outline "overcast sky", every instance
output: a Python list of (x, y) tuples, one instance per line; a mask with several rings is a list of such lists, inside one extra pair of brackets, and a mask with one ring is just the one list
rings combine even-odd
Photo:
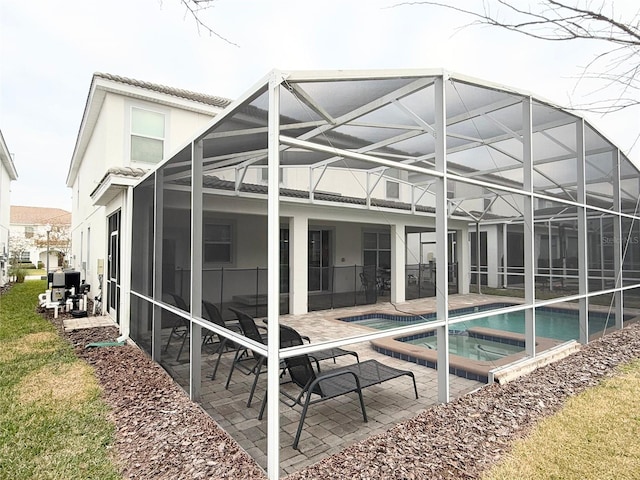
[[(65, 183), (93, 72), (104, 72), (234, 99), (244, 93), (273, 68), (298, 69), (441, 68), (527, 91), (565, 107), (611, 96), (607, 91), (593, 93), (593, 86), (575, 80), (603, 46), (592, 42), (544, 42), (493, 28), (477, 26), (462, 28), (470, 19), (445, 10), (420, 5), (392, 7), (398, 1), (358, 0), (219, 0), (203, 16), (218, 33), (239, 46), (231, 45), (199, 29), (178, 0), (63, 0), (0, 0), (0, 126), (20, 178), (12, 183), (11, 204), (71, 208), (71, 191)], [(587, 119), (640, 166), (640, 108), (634, 108), (603, 117), (586, 113)], [(637, 0), (615, 0), (617, 10), (638, 11)], [(465, 6), (480, 2), (460, 0)]]

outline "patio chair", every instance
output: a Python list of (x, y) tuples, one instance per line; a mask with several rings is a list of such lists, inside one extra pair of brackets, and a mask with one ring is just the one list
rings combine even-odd
[[(229, 306), (229, 310), (235, 313), (237, 317), (244, 336), (259, 343), (266, 344), (266, 341), (261, 334), (253, 318), (244, 312)], [(261, 373), (263, 364), (265, 363), (266, 357), (255, 351), (248, 349), (251, 353), (254, 364), (244, 372), (247, 374), (254, 374), (255, 378), (251, 389), (249, 398), (246, 407), (250, 407), (260, 373)], [(224, 389), (228, 389), (235, 368), (242, 362), (247, 360), (246, 356), (243, 357), (248, 350), (242, 346), (238, 346)]]
[[(296, 330), (291, 327), (284, 325), (280, 325), (280, 348), (285, 348), (297, 345), (302, 345), (304, 341), (311, 343), (310, 337), (299, 334)], [(347, 350), (337, 347), (315, 351), (308, 356), (317, 363), (324, 360), (332, 359), (335, 365), (337, 357), (348, 355), (354, 356), (357, 362), (359, 362), (359, 358), (358, 353), (352, 350)], [(286, 370), (286, 364), (281, 366)], [(284, 337), (286, 340), (282, 341)], [(319, 364), (318, 365), (318, 369), (320, 369)]]
[[(203, 300), (203, 317), (211, 322), (224, 328), (238, 332), (241, 332), (241, 328), (237, 322), (226, 322), (223, 318), (218, 308), (211, 302)], [(211, 380), (215, 379), (217, 371), (222, 355), (227, 347), (237, 348), (236, 344), (223, 335), (212, 333), (212, 336), (216, 335), (218, 339), (218, 346), (214, 354), (218, 354), (215, 366), (211, 376)]]
[[(173, 325), (166, 346), (165, 344), (164, 352), (166, 352), (173, 337), (182, 338), (182, 342), (175, 360), (178, 361), (184, 348), (186, 342), (189, 337), (191, 328), (190, 323), (188, 320), (180, 316), (175, 316), (177, 317)], [(173, 299), (175, 306), (184, 311), (189, 313), (190, 309), (182, 297), (176, 294), (169, 294)], [(209, 345), (214, 343), (213, 338), (214, 332), (202, 327), (202, 345)]]
[[(163, 350), (166, 353), (173, 337), (182, 338), (183, 341), (176, 358), (178, 360), (183, 349), (185, 341), (189, 334), (190, 328), (189, 322), (181, 316), (175, 316), (171, 314), (174, 318), (172, 327), (166, 344)], [(184, 300), (178, 294), (169, 294), (173, 299), (174, 305), (184, 311), (190, 311)]]
[[(236, 314), (241, 327), (245, 336), (261, 343), (266, 344), (266, 337), (260, 333), (254, 319), (246, 313), (231, 307), (228, 308)], [(280, 325), (280, 349), (303, 344), (303, 339), (309, 337), (303, 337), (296, 331), (290, 327)], [(266, 357), (251, 350), (254, 362), (253, 366), (245, 371), (246, 374), (254, 374), (255, 377), (247, 404), (250, 408), (259, 376), (266, 361)], [(338, 348), (332, 348), (316, 352), (314, 352), (311, 356), (317, 363), (323, 360), (333, 359), (335, 364), (335, 359), (340, 356), (349, 355), (355, 356), (356, 361), (360, 362), (357, 352)], [(241, 347), (236, 350), (236, 354), (227, 381), (225, 388), (228, 388), (234, 369), (243, 361), (241, 352), (247, 351)], [(286, 372), (286, 363), (280, 362), (282, 370), (281, 376)]]
[[(301, 388), (300, 394), (294, 397), (285, 392), (281, 392), (293, 402), (289, 406), (299, 405), (303, 407), (297, 430), (292, 447), (298, 450), (298, 445), (307, 412), (310, 405), (353, 392), (358, 394), (364, 422), (368, 421), (362, 393), (362, 389), (402, 376), (410, 376), (413, 382), (416, 399), (418, 398), (417, 386), (413, 372), (390, 367), (375, 360), (369, 360), (351, 365), (337, 368), (323, 372), (315, 372), (308, 354), (284, 359), (288, 370), (294, 383)], [(266, 403), (266, 396), (265, 394), (258, 419), (262, 419)], [(316, 394), (318, 398), (311, 398)]]

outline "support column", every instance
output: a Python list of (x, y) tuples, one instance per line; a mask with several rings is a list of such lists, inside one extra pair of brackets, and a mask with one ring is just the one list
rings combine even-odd
[(391, 225), (390, 231), (391, 241), (391, 303), (399, 303), (405, 301), (406, 278), (406, 241), (405, 224), (396, 223)]
[(289, 301), (290, 313), (296, 315), (304, 314), (308, 312), (308, 217), (296, 213), (296, 215), (290, 218), (289, 225), (289, 229), (290, 253), (289, 257), (290, 283), (289, 287), (290, 291)]
[[(128, 337), (130, 333), (131, 313), (131, 261), (120, 261), (120, 284), (121, 288), (120, 303), (121, 335)], [(128, 187), (123, 194), (124, 200), (123, 206), (121, 212), (119, 229), (122, 242), (120, 259), (130, 259), (132, 250), (132, 228), (133, 206), (133, 187)]]
[(613, 221), (614, 259), (614, 272), (616, 293), (614, 293), (615, 323), (616, 328), (620, 329), (624, 327), (623, 312), (623, 301), (624, 293), (620, 290), (622, 286), (622, 267), (623, 263), (622, 228), (621, 206), (620, 181), (620, 153), (617, 148), (613, 153), (612, 161), (613, 165), (612, 171), (613, 175), (613, 198), (614, 202), (613, 209), (615, 213)]
[(458, 248), (456, 249), (458, 266), (458, 292), (461, 294), (469, 294), (470, 289), (471, 261), (469, 243), (469, 228), (465, 226), (456, 231)]
[(267, 473), (270, 480), (279, 479), (279, 462), (280, 454), (279, 443), (280, 433), (279, 404), (279, 310), (279, 231), (280, 227), (279, 208), (279, 167), (280, 163), (279, 150), (280, 85), (283, 79), (280, 72), (274, 71), (269, 81), (268, 140), (268, 223), (267, 227), (268, 247), (268, 301), (267, 316), (268, 320), (267, 393)]
[(549, 290), (553, 292), (553, 253), (552, 248), (553, 244), (552, 239), (552, 228), (551, 219), (548, 222), (548, 266)]
[(588, 299), (586, 296), (588, 292), (588, 264), (587, 249), (588, 247), (586, 203), (586, 183), (585, 160), (584, 129), (584, 120), (578, 119), (576, 123), (577, 185), (577, 200), (582, 205), (577, 208), (578, 236), (578, 259), (579, 293), (581, 297), (579, 301), (579, 340), (581, 344), (586, 344), (589, 338), (588, 319)]
[(480, 294), (482, 293), (481, 282), (481, 244), (480, 233), (479, 222), (476, 222), (475, 226), (476, 242), (475, 240), (476, 258), (476, 263), (475, 267), (476, 271), (476, 283), (477, 293)]
[(508, 284), (508, 224), (503, 222), (502, 227), (502, 234), (503, 248), (502, 257), (503, 279), (503, 288), (507, 288)]
[(533, 172), (532, 117), (532, 101), (530, 96), (523, 100), (523, 189), (526, 193), (524, 197), (524, 222), (523, 226), (524, 244), (524, 274), (525, 302), (529, 307), (525, 312), (525, 353), (530, 357), (536, 357), (536, 345), (535, 310), (534, 306), (535, 300), (535, 255), (534, 250), (535, 230), (534, 225)]
[(444, 326), (436, 328), (437, 342), (438, 401), (444, 403), (450, 401), (449, 370), (449, 339), (448, 316), (448, 220), (446, 142), (446, 124), (445, 81), (444, 77), (437, 77), (435, 83), (435, 138), (436, 170), (443, 173), (443, 177), (437, 178), (435, 183), (436, 211), (436, 284), (437, 318), (445, 321)]
[[(163, 247), (163, 223), (164, 193), (163, 187), (164, 183), (164, 169), (158, 169), (155, 174), (154, 224), (154, 249), (152, 267), (153, 265), (153, 283), (152, 290), (154, 301), (162, 300), (162, 269)], [(152, 348), (152, 359), (160, 364), (161, 360), (162, 350), (161, 329), (161, 321), (163, 313), (162, 309), (158, 305), (153, 305)]]
[[(203, 156), (203, 145), (201, 139), (191, 145), (192, 172), (191, 187), (191, 278), (190, 307), (191, 317), (202, 317), (202, 289), (203, 237), (203, 188), (202, 184), (203, 174), (202, 168)], [(194, 402), (200, 399), (202, 363), (201, 358), (201, 325), (191, 322), (190, 351), (190, 397)]]

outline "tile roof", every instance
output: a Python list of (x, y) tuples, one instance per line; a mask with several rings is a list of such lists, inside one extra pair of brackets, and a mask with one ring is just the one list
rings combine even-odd
[(22, 206), (12, 206), (10, 208), (10, 224), (21, 225), (44, 225), (48, 224), (55, 225), (71, 225), (71, 212), (57, 208)]
[[(313, 199), (322, 201), (360, 205), (366, 205), (366, 199), (362, 198), (336, 194), (316, 192)], [(202, 185), (206, 188), (235, 191), (235, 182), (221, 179), (215, 176), (204, 176)], [(371, 205), (377, 207), (404, 210), (411, 210), (411, 205), (408, 203), (372, 198)], [(268, 188), (266, 185), (243, 183), (239, 191), (250, 193), (268, 195)], [(295, 198), (309, 198), (309, 192), (304, 190), (300, 190), (285, 188), (280, 188), (280, 195), (284, 197)], [(428, 206), (416, 205), (416, 211), (424, 212), (435, 213), (435, 208)], [(175, 183), (188, 184), (191, 180), (180, 180)]]
[(227, 107), (233, 101), (226, 98), (186, 90), (134, 79), (106, 73), (95, 72), (93, 76), (149, 90), (210, 105), (222, 108)]
[(104, 175), (98, 183), (95, 189), (90, 193), (90, 198), (100, 189), (110, 176), (121, 177), (140, 178), (146, 174), (148, 170), (143, 168), (123, 167), (113, 167), (108, 169)]

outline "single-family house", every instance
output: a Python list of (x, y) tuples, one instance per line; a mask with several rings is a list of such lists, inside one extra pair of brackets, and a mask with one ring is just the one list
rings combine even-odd
[[(200, 399), (204, 379), (202, 331), (212, 331), (261, 356), (267, 367), (267, 445), (269, 478), (278, 478), (280, 448), (281, 418), (279, 414), (280, 360), (348, 345), (373, 346), (378, 353), (437, 368), (437, 399), (450, 400), (450, 373), (458, 374), (459, 366), (453, 345), (470, 336), (468, 324), (488, 316), (470, 301), (468, 308), (450, 311), (449, 296), (500, 287), (506, 296), (519, 292), (520, 300), (484, 305), (494, 314), (520, 314), (506, 323), (518, 328), (519, 360), (536, 359), (540, 352), (543, 314), (573, 308), (568, 337), (583, 343), (610, 327), (622, 328), (626, 305), (636, 305), (640, 288), (640, 173), (623, 152), (584, 119), (530, 93), (440, 70), (338, 71), (273, 71), (240, 97), (167, 148), (152, 147), (154, 161), (127, 176), (93, 168), (92, 144), (102, 152), (113, 145), (125, 159), (135, 151), (132, 111), (143, 108), (121, 94), (114, 95), (114, 129), (91, 92), (67, 183), (85, 194), (74, 199), (74, 213), (89, 194), (93, 206), (73, 221), (82, 246), (89, 224), (108, 246), (98, 253), (118, 262), (109, 296), (119, 305), (121, 330), (167, 369), (194, 399)], [(236, 310), (265, 318), (269, 327), (314, 310), (369, 304), (368, 313), (341, 320), (330, 314), (304, 317), (310, 322), (327, 322), (322, 342), (283, 348), (278, 328), (269, 328), (263, 344), (213, 322), (206, 306), (215, 304), (224, 317)], [(435, 296), (435, 311), (408, 315), (406, 300)], [(367, 320), (370, 315), (388, 322), (380, 330), (360, 326), (347, 332), (334, 322)], [(515, 334), (495, 334), (506, 327), (505, 322), (481, 334), (512, 342)], [(375, 311), (380, 300), (397, 310), (384, 318)], [(182, 341), (172, 350), (177, 317), (182, 323)], [(436, 340), (428, 345), (399, 346), (427, 336)], [(114, 133), (109, 142), (91, 135), (89, 131)], [(141, 168), (138, 161), (119, 168)], [(94, 82), (115, 81), (98, 75)]]
[(0, 286), (3, 286), (7, 280), (7, 276), (9, 260), (9, 243), (10, 231), (9, 227), (10, 219), (10, 190), (11, 182), (17, 180), (18, 176), (12, 157), (8, 149), (1, 131), (0, 132)]
[(30, 263), (39, 268), (47, 268), (51, 271), (61, 267), (67, 267), (71, 242), (70, 235), (71, 213), (63, 209), (48, 207), (20, 206), (12, 205), (10, 209), (10, 252), (12, 259), (19, 263)]
[(226, 99), (104, 73), (94, 73), (90, 87), (66, 181), (68, 187), (72, 189), (72, 223), (71, 227), (72, 247), (70, 266), (81, 272), (82, 277), (91, 287), (91, 295), (96, 296), (103, 292), (103, 311), (118, 321), (123, 299), (120, 294), (123, 281), (127, 292), (130, 274), (127, 265), (130, 258), (131, 214), (131, 189), (144, 174), (205, 125), (231, 101)]

